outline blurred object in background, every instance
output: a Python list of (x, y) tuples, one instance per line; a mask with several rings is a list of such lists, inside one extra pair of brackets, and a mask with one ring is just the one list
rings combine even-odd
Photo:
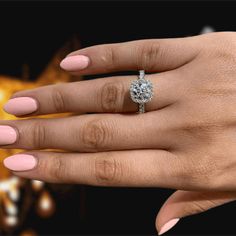
[(27, 230), (23, 231), (20, 235), (21, 236), (36, 236), (37, 234), (32, 230)]
[(200, 33), (200, 34), (204, 34), (214, 32), (215, 31), (214, 28), (208, 25), (207, 25), (204, 27), (203, 28)]
[[(52, 216), (56, 209), (56, 203), (51, 193), (53, 190), (50, 184), (46, 184), (41, 181), (35, 180), (27, 180), (14, 176), (4, 167), (2, 162), (4, 158), (20, 151), (21, 150), (12, 150), (0, 149), (0, 203), (1, 201), (0, 210), (0, 231), (1, 235), (7, 233), (11, 235), (15, 232), (17, 228), (21, 227), (25, 219), (27, 218), (29, 210), (35, 207), (35, 212), (40, 217), (46, 218)], [(71, 51), (80, 47), (79, 40), (75, 38), (61, 49), (52, 59), (48, 66), (42, 73), (36, 81), (30, 81), (30, 69), (27, 65), (23, 65), (22, 74), (22, 78), (16, 78), (5, 76), (0, 76), (0, 104), (1, 108), (5, 104), (12, 94), (20, 90), (30, 89), (49, 84), (73, 81), (72, 76), (60, 69), (59, 62)], [(0, 119), (15, 119), (17, 118), (4, 112), (3, 109), (0, 109)], [(31, 230), (22, 231), (21, 236), (33, 236), (38, 234), (33, 229)], [(55, 115), (46, 115), (40, 117), (48, 117), (48, 118), (60, 116), (62, 114), (57, 114)], [(79, 80), (78, 76), (76, 79)]]

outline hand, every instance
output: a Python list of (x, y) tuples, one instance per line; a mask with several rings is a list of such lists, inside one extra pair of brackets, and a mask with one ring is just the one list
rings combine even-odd
[[(115, 44), (95, 46), (74, 52), (61, 62), (61, 67), (79, 75), (143, 69), (151, 74), (145, 76), (154, 83), (154, 97), (146, 106), (147, 113), (135, 114), (138, 108), (129, 97), (129, 85), (137, 76), (119, 76), (73, 83), (52, 85), (16, 93), (3, 108), (9, 113), (21, 116), (68, 112), (73, 112), (75, 116), (53, 119), (31, 119), (12, 121), (1, 121), (0, 131), (3, 135), (0, 139), (3, 148), (21, 148), (30, 150), (59, 149), (67, 152), (49, 151), (30, 151), (4, 159), (4, 164), (18, 176), (52, 182), (76, 183), (105, 186), (126, 186), (161, 187), (185, 190), (176, 192), (163, 207), (157, 219), (157, 227), (162, 234), (171, 224), (165, 225), (167, 221), (200, 211), (236, 199), (236, 160), (235, 155), (236, 125), (236, 66), (236, 32), (223, 32), (176, 39), (160, 39), (144, 40)], [(187, 199), (194, 211), (183, 209), (181, 204)], [(176, 210), (168, 211), (170, 206)], [(198, 201), (206, 206), (197, 205)]]

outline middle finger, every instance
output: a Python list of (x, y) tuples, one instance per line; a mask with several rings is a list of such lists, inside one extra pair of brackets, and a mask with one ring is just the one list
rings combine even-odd
[(170, 132), (171, 106), (157, 111), (140, 114), (87, 114), (63, 118), (45, 119), (37, 119), (2, 121), (0, 121), (0, 131), (3, 135), (0, 139), (0, 144), (6, 148), (39, 149), (61, 149), (71, 151), (94, 152), (99, 151), (114, 150), (137, 149), (152, 148), (167, 149), (171, 144)]

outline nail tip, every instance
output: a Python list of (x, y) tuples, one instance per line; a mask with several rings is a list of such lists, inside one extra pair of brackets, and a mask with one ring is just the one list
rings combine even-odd
[(6, 164), (6, 159), (7, 159), (6, 157), (3, 161), (3, 165), (6, 167), (7, 167)]
[(4, 112), (11, 114), (9, 112), (9, 107), (8, 109), (9, 105), (9, 100), (8, 102), (4, 104), (2, 108), (3, 108)]
[(27, 154), (16, 154), (11, 156), (10, 156), (4, 159), (3, 162), (4, 166), (10, 170), (13, 171), (23, 171), (32, 170), (37, 164), (37, 160), (34, 156)]
[(90, 63), (90, 59), (86, 56), (82, 55), (72, 55), (64, 58), (60, 63), (60, 67), (65, 70), (70, 72), (82, 70), (88, 67), (89, 63)]
[(7, 113), (12, 115), (19, 116), (26, 115), (34, 112), (38, 109), (38, 105), (37, 101), (33, 98), (29, 97), (18, 97), (16, 98), (12, 98), (5, 103), (3, 107), (3, 110)]
[(168, 222), (164, 224), (158, 233), (158, 235), (161, 235), (165, 233), (175, 226), (177, 224), (180, 219), (181, 218), (175, 218), (168, 221)]
[(0, 140), (0, 145), (3, 146), (13, 144), (16, 142), (17, 138), (17, 132), (13, 127), (6, 125), (0, 125), (0, 135), (1, 133)]
[(59, 64), (62, 69), (64, 69), (64, 63), (66, 58), (65, 58), (59, 63), (61, 64)]

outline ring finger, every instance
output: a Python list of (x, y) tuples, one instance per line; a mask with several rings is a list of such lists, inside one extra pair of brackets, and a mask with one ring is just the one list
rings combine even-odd
[[(85, 113), (96, 113), (119, 112), (133, 112), (138, 111), (138, 105), (133, 102), (130, 97), (129, 90), (131, 81), (136, 80), (138, 76), (117, 76), (115, 77), (111, 77), (99, 79), (62, 84), (51, 85), (29, 90), (17, 92), (8, 102), (4, 107), (4, 110), (9, 113), (17, 116), (28, 115), (37, 115), (68, 112)], [(182, 78), (178, 70), (172, 70), (174, 71), (165, 72), (158, 74), (146, 75), (146, 79), (150, 80), (153, 84), (153, 92), (154, 94), (152, 100), (146, 104), (146, 110), (151, 111), (163, 108), (173, 103), (177, 100), (178, 88), (180, 88), (178, 78)]]

